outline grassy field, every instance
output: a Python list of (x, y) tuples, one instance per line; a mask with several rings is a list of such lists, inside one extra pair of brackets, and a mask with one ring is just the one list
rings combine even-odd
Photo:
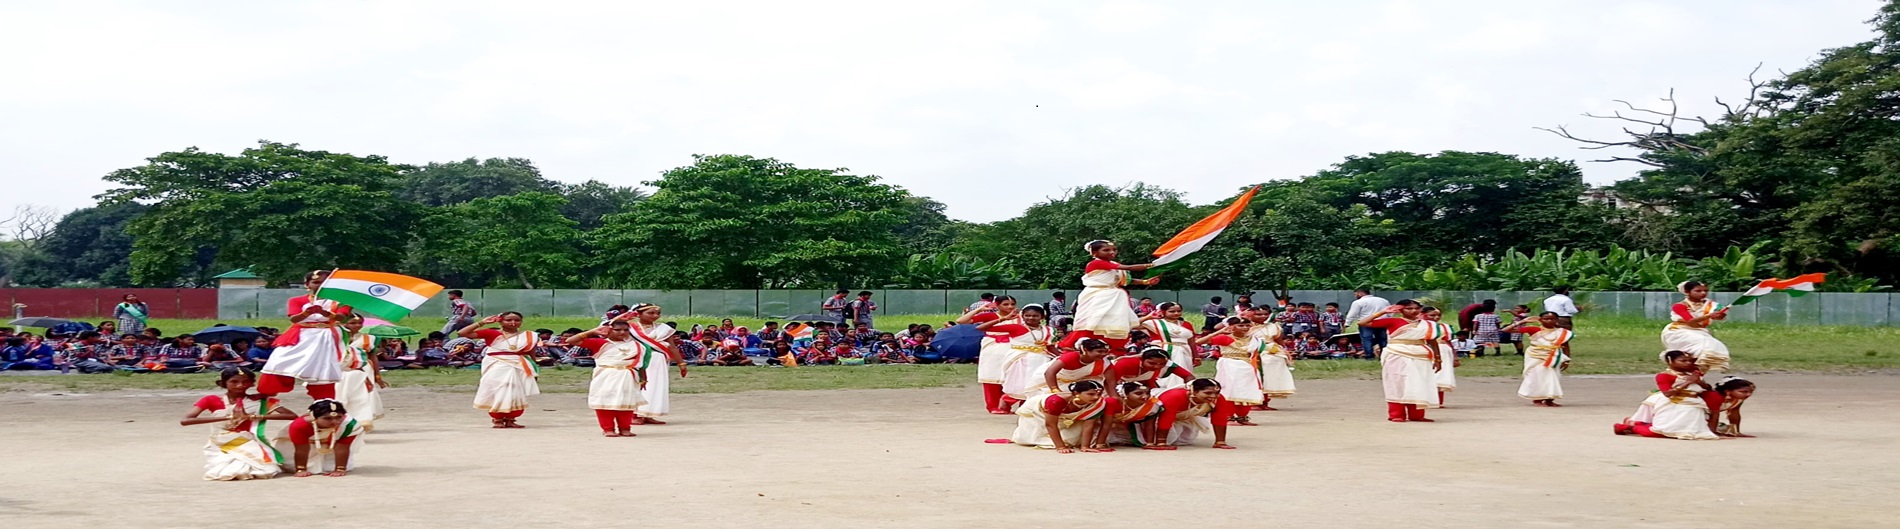
[[(1837, 373), (1862, 373), (1900, 368), (1900, 328), (1875, 328), (1818, 326), (1797, 327), (1763, 324), (1737, 323), (1719, 325), (1716, 334), (1730, 346), (1736, 371), (1750, 373), (1769, 371)], [(743, 391), (938, 387), (970, 384), (974, 377), (974, 365), (870, 366), (810, 366), (794, 368), (740, 367), (691, 367), (688, 378), (674, 382), (673, 390), (684, 393), (727, 393)], [(1626, 318), (1578, 318), (1571, 374), (1650, 374), (1660, 369), (1658, 332), (1663, 322)], [(212, 375), (114, 374), (80, 375), (0, 376), (0, 391), (98, 391), (123, 388), (154, 389), (205, 389), (214, 386)], [(393, 385), (409, 387), (473, 387), (479, 375), (475, 370), (434, 369), (390, 372), (386, 377)], [(1295, 376), (1301, 379), (1378, 377), (1378, 362), (1361, 360), (1298, 361)], [(1458, 374), (1463, 377), (1518, 376), (1522, 368), (1521, 356), (1465, 358)], [(551, 368), (544, 370), (540, 385), (548, 392), (585, 392), (589, 369)], [(240, 325), (282, 325), (275, 321), (154, 320), (152, 324), (170, 334), (200, 329), (219, 322)], [(545, 318), (529, 320), (528, 326), (559, 331), (569, 327), (589, 327), (596, 320)], [(910, 323), (942, 324), (949, 316), (881, 317), (879, 326), (898, 330)], [(714, 317), (666, 318), (684, 326), (717, 323)], [(736, 323), (756, 328), (761, 320), (736, 319)], [(1212, 363), (1198, 370), (1211, 375)], [(414, 320), (418, 327), (433, 320)]]

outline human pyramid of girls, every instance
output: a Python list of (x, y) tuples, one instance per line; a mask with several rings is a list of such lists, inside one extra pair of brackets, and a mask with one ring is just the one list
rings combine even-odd
[[(1149, 450), (1175, 450), (1211, 433), (1213, 449), (1234, 449), (1226, 441), (1228, 425), (1252, 426), (1251, 410), (1273, 411), (1270, 401), (1294, 395), (1292, 340), (1261, 310), (1226, 319), (1215, 332), (1199, 338), (1177, 304), (1164, 304), (1147, 318), (1134, 315), (1125, 286), (1154, 284), (1160, 278), (1134, 279), (1130, 274), (1153, 266), (1119, 264), (1114, 243), (1098, 240), (1085, 245), (1093, 259), (1086, 265), (1071, 332), (1057, 340), (1042, 308), (1004, 297), (959, 318), (985, 332), (976, 372), (990, 413), (1019, 416), (1012, 436), (988, 441), (1075, 452), (1109, 452), (1118, 444)], [(329, 271), (315, 271), (304, 277), (308, 294), (289, 299), (285, 311), (292, 324), (259, 374), (243, 368), (226, 368), (217, 379), (223, 392), (198, 399), (180, 425), (212, 425), (204, 450), (206, 480), (264, 479), (288, 472), (297, 477), (346, 475), (357, 463), (367, 435), (384, 413), (379, 389), (388, 387), (370, 356), (373, 338), (359, 333), (364, 321), (347, 307), (314, 296)], [(1703, 373), (1727, 368), (1728, 350), (1707, 328), (1726, 314), (1699, 283), (1687, 282), (1663, 333), (1668, 369), (1656, 376), (1658, 391), (1615, 428), (1615, 433), (1684, 439), (1740, 438), (1740, 409), (1754, 385), (1734, 377), (1712, 386)], [(661, 307), (643, 303), (606, 324), (567, 339), (596, 353), (587, 399), (606, 438), (631, 438), (636, 425), (661, 425), (669, 410), (670, 367), (687, 376), (673, 327), (660, 322)], [(1356, 324), (1388, 330), (1388, 343), (1381, 352), (1388, 421), (1426, 423), (1425, 408), (1443, 406), (1445, 392), (1454, 388), (1456, 360), (1450, 346), (1451, 327), (1439, 321), (1439, 310), (1406, 299)], [(516, 429), (531, 397), (537, 395), (536, 334), (523, 329), (521, 313), (505, 312), (460, 329), (458, 335), (487, 342), (473, 407), (488, 413), (493, 429)], [(1527, 335), (1526, 366), (1519, 394), (1541, 406), (1557, 407), (1571, 334), (1552, 312), (1505, 328)], [(1215, 378), (1195, 378), (1193, 350), (1203, 343), (1219, 350)], [(294, 391), (300, 381), (313, 402), (302, 415), (287, 408), (277, 396)], [(1158, 346), (1116, 358), (1136, 328), (1157, 339)]]
[[(1059, 453), (1115, 451), (1116, 445), (1163, 451), (1191, 445), (1208, 433), (1214, 449), (1234, 449), (1226, 440), (1229, 425), (1252, 426), (1251, 411), (1276, 411), (1269, 403), (1295, 395), (1293, 340), (1261, 309), (1225, 319), (1214, 332), (1200, 337), (1177, 303), (1164, 303), (1146, 317), (1135, 316), (1125, 286), (1154, 284), (1159, 278), (1133, 279), (1129, 273), (1149, 270), (1153, 266), (1118, 264), (1116, 244), (1098, 239), (1084, 246), (1093, 258), (1085, 267), (1071, 332), (1057, 340), (1041, 306), (1020, 306), (1007, 296), (967, 312), (957, 323), (976, 323), (985, 333), (977, 374), (989, 413), (1018, 416), (1012, 436), (985, 441), (1053, 449)], [(1614, 426), (1615, 434), (1712, 440), (1726, 436), (1747, 437), (1739, 431), (1741, 404), (1754, 392), (1752, 382), (1732, 377), (1715, 386), (1703, 380), (1706, 371), (1727, 369), (1728, 350), (1707, 330), (1711, 322), (1724, 319), (1725, 309), (1707, 299), (1708, 288), (1694, 281), (1678, 285), (1687, 298), (1672, 308), (1672, 322), (1663, 332), (1667, 370), (1656, 376), (1658, 389), (1634, 414)], [(1354, 324), (1387, 330), (1389, 338), (1380, 353), (1388, 422), (1431, 423), (1424, 410), (1444, 406), (1446, 392), (1456, 388), (1452, 327), (1440, 322), (1441, 310), (1404, 299)], [(1519, 395), (1542, 407), (1560, 407), (1562, 372), (1569, 366), (1571, 329), (1553, 312), (1517, 322), (1503, 330), (1526, 334), (1525, 369)], [(1195, 378), (1193, 351), (1202, 344), (1218, 350), (1214, 378)], [(1135, 329), (1155, 338), (1155, 346), (1119, 357)]]

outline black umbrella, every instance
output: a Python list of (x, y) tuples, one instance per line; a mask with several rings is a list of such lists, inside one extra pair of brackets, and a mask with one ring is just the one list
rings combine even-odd
[(840, 317), (821, 314), (811, 314), (799, 314), (786, 318), (784, 320), (802, 322), (818, 322), (822, 321), (835, 323), (839, 321)]
[(69, 324), (75, 321), (66, 319), (49, 317), (26, 317), (10, 321), (9, 325), (19, 327), (42, 328), (51, 328), (63, 324)]
[(978, 357), (985, 333), (972, 325), (966, 324), (945, 328), (938, 332), (931, 342), (932, 347), (945, 358), (974, 359)]
[(198, 342), (215, 343), (232, 343), (241, 341), (248, 342), (262, 335), (257, 329), (249, 327), (218, 325), (204, 329), (192, 335)]

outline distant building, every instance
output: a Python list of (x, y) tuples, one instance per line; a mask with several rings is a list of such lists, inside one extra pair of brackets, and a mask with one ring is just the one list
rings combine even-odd
[(213, 277), (218, 289), (233, 288), (262, 288), (266, 286), (266, 282), (263, 278), (252, 273), (246, 269), (236, 269)]

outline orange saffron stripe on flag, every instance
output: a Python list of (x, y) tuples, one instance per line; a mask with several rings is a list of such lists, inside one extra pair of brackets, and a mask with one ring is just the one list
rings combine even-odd
[(1257, 186), (1250, 189), (1228, 206), (1190, 226), (1155, 250), (1152, 254), (1157, 257), (1169, 254), (1183, 245), (1201, 238), (1209, 234), (1223, 229), (1232, 223), (1246, 208), (1251, 199), (1258, 190)]
[(1810, 273), (1783, 280), (1784, 279), (1771, 279), (1762, 281), (1758, 286), (1770, 288), (1777, 290), (1784, 290), (1792, 287), (1797, 284), (1808, 283), (1819, 284), (1825, 281), (1825, 273)]
[(338, 270), (329, 277), (336, 279), (351, 279), (388, 285), (392, 287), (416, 293), (425, 297), (430, 297), (442, 290), (442, 286), (429, 281), (409, 276), (391, 273), (357, 270)]

